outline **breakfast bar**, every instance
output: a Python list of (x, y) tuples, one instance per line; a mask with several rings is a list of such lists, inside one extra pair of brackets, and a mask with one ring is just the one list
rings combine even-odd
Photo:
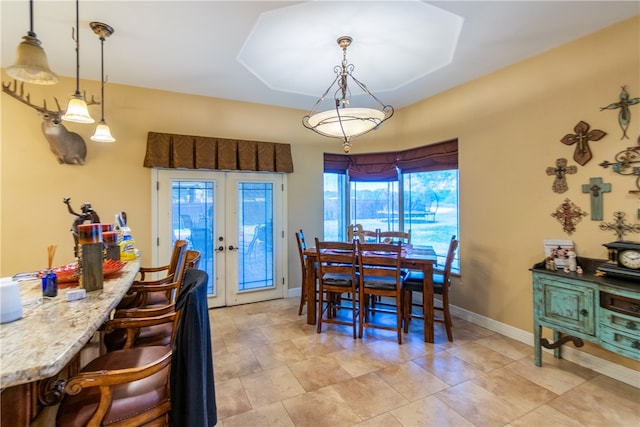
[(57, 376), (76, 373), (80, 367), (79, 355), (84, 346), (89, 342), (128, 290), (139, 269), (139, 261), (128, 261), (116, 275), (104, 280), (103, 289), (86, 293), (86, 298), (72, 301), (67, 301), (67, 292), (78, 288), (61, 289), (55, 298), (43, 298), (40, 279), (19, 282), (24, 315), (18, 320), (0, 325), (0, 394), (2, 423), (13, 426), (28, 425), (36, 416), (42, 406), (57, 403), (61, 388)]

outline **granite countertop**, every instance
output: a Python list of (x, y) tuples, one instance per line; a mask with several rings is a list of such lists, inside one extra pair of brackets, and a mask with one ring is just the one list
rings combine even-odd
[(60, 372), (86, 344), (98, 329), (109, 317), (132, 283), (139, 269), (139, 261), (129, 261), (116, 276), (105, 280), (103, 289), (89, 292), (84, 300), (67, 301), (67, 292), (79, 288), (60, 289), (56, 298), (42, 298), (41, 280), (20, 281), (21, 300), (23, 305), (23, 315), (21, 319), (0, 325), (0, 389), (51, 377)]

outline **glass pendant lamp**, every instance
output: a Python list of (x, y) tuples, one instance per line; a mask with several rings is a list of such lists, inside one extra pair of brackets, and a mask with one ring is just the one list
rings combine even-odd
[(76, 91), (69, 101), (65, 113), (62, 117), (62, 120), (80, 123), (93, 123), (96, 121), (89, 115), (87, 104), (83, 96), (80, 92), (79, 87), (80, 80), (79, 73), (80, 68), (79, 59), (79, 0), (76, 0), (76, 25), (75, 30), (76, 52)]
[(46, 54), (41, 45), (41, 43), (34, 31), (33, 6), (33, 0), (30, 0), (30, 29), (25, 37), (23, 36), (22, 41), (17, 48), (16, 62), (12, 65), (6, 68), (6, 73), (11, 77), (15, 79), (30, 83), (44, 85), (49, 85), (57, 83), (58, 79), (57, 75), (50, 70)]
[(113, 34), (114, 31), (112, 27), (106, 24), (99, 22), (91, 22), (90, 26), (94, 32), (98, 35), (101, 43), (101, 120), (97, 126), (94, 134), (90, 139), (97, 142), (105, 142), (103, 143), (115, 142), (115, 138), (111, 134), (110, 129), (104, 118), (104, 108), (105, 104), (104, 89), (105, 84), (104, 71), (104, 42), (106, 38)]

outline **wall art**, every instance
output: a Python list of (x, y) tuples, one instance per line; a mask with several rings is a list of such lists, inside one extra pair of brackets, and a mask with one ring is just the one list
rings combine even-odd
[(579, 164), (583, 166), (593, 157), (589, 145), (589, 141), (598, 141), (606, 135), (606, 132), (596, 129), (589, 131), (590, 125), (583, 121), (580, 121), (574, 128), (575, 134), (566, 134), (561, 140), (562, 143), (566, 145), (571, 145), (576, 144), (573, 159)]
[(628, 224), (624, 218), (626, 213), (618, 211), (619, 212), (614, 212), (614, 216), (615, 222), (611, 223), (606, 223), (604, 222), (600, 224), (600, 230), (605, 231), (613, 231), (616, 235), (618, 241), (622, 241), (625, 235), (629, 233), (640, 233), (640, 224)]
[(576, 166), (567, 166), (567, 159), (563, 158), (558, 158), (556, 161), (556, 167), (547, 167), (546, 172), (548, 176), (555, 175), (555, 178), (552, 187), (553, 191), (560, 194), (566, 192), (568, 189), (568, 185), (566, 179), (566, 174), (574, 174), (578, 171)]
[(640, 103), (640, 98), (629, 98), (629, 94), (626, 90), (626, 86), (622, 86), (622, 90), (619, 96), (619, 101), (600, 108), (600, 111), (607, 110), (612, 110), (619, 109), (618, 117), (618, 121), (621, 128), (623, 132), (621, 139), (629, 139), (627, 132), (630, 123), (631, 117), (631, 113), (629, 109), (629, 105), (634, 105)]
[(575, 230), (576, 226), (587, 213), (583, 211), (568, 198), (550, 215), (555, 218), (562, 226), (563, 230), (570, 236)]
[(607, 183), (603, 183), (603, 179), (599, 177), (594, 178), (590, 178), (589, 184), (582, 184), (582, 192), (590, 194), (591, 220), (596, 220), (600, 221), (603, 220), (603, 193), (607, 193), (611, 191), (611, 184)]

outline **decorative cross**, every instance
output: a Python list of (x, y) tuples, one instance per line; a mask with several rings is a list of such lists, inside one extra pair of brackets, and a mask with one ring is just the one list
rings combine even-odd
[(640, 103), (640, 98), (633, 98), (629, 99), (629, 95), (626, 90), (626, 86), (622, 86), (622, 90), (619, 96), (619, 102), (612, 103), (605, 107), (601, 107), (600, 111), (607, 109), (611, 110), (616, 109), (620, 109), (618, 116), (618, 120), (621, 128), (623, 132), (621, 139), (629, 139), (627, 132), (630, 122), (631, 116), (629, 108), (630, 105), (634, 105)]
[[(611, 166), (614, 172), (621, 175), (633, 175), (637, 176), (636, 182), (636, 186), (640, 192), (640, 136), (638, 139), (639, 145), (634, 147), (629, 147), (615, 155), (615, 162), (610, 162), (606, 160), (600, 163), (599, 165), (605, 168)], [(633, 193), (636, 191), (630, 191)]]
[(576, 224), (580, 222), (583, 216), (588, 215), (567, 198), (551, 215), (553, 217), (557, 219), (562, 225), (565, 232), (570, 236), (575, 230)]
[(606, 223), (604, 222), (600, 224), (600, 229), (603, 231), (612, 230), (617, 236), (617, 241), (622, 241), (625, 234), (632, 232), (640, 233), (640, 224), (633, 224), (635, 225), (626, 224), (624, 218), (626, 213), (622, 212), (614, 212), (615, 223)]
[(590, 178), (589, 184), (582, 184), (582, 193), (590, 193), (591, 209), (591, 220), (598, 221), (603, 220), (603, 193), (611, 191), (611, 184), (604, 184), (602, 178), (599, 177), (595, 178)]
[(606, 133), (600, 130), (595, 129), (589, 132), (589, 124), (581, 120), (574, 128), (575, 134), (566, 134), (560, 141), (566, 145), (572, 145), (577, 143), (573, 158), (577, 163), (583, 166), (592, 158), (592, 154), (588, 144), (589, 141), (597, 141), (604, 137)]
[(558, 158), (556, 161), (556, 168), (549, 167), (545, 170), (548, 176), (555, 175), (555, 179), (552, 186), (552, 190), (557, 193), (562, 193), (568, 190), (568, 187), (565, 176), (567, 174), (574, 174), (578, 171), (576, 166), (567, 166), (567, 159), (563, 158)]

